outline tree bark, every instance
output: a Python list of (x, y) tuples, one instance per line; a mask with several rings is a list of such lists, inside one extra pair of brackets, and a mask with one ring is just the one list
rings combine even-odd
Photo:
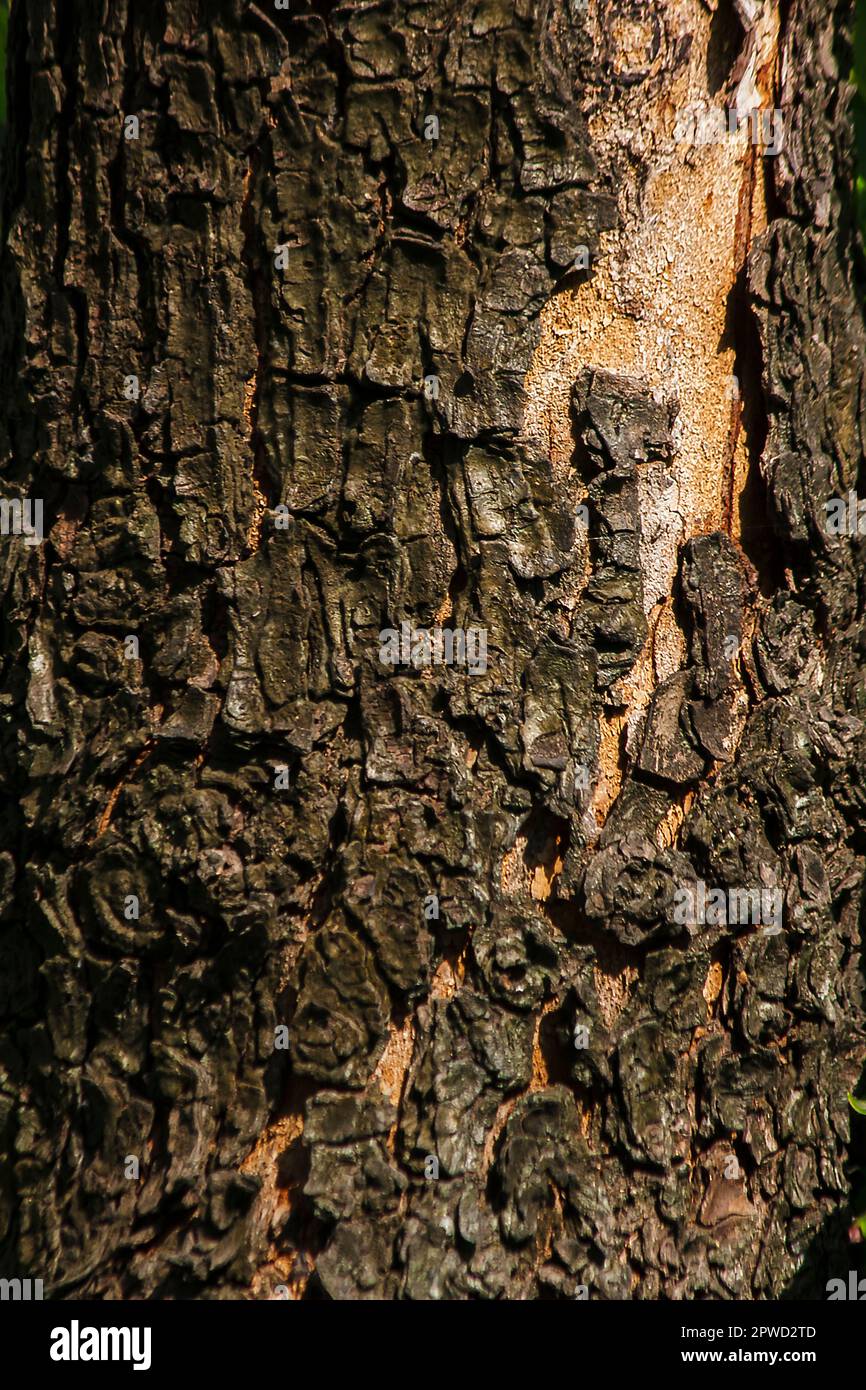
[[(862, 244), (851, 212), (850, 7), (827, 0), (652, 0), (388, 0), (348, 4), (17, 0), (11, 11), (0, 354), (2, 495), (43, 501), (45, 540), (3, 534), (0, 906), (0, 1272), (42, 1277), (53, 1298), (815, 1298), (850, 1265), (851, 1186), (865, 1153), (846, 1101), (864, 1069), (862, 912), (866, 743), (862, 539), (827, 534), (826, 502), (857, 491), (866, 434)], [(782, 113), (782, 150), (744, 126), (703, 144), (675, 129), (694, 108)], [(466, 659), (405, 661), (400, 626), (468, 632)], [(722, 921), (677, 909), (722, 892)], [(763, 916), (731, 916), (738, 895), (757, 893)], [(388, 629), (398, 634), (397, 665), (382, 659)]]

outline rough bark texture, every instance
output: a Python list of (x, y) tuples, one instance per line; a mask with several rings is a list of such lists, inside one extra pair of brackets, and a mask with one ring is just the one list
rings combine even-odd
[[(785, 152), (753, 164), (768, 211), (730, 295), (730, 342), (742, 387), (748, 475), (723, 525), (684, 536), (668, 604), (683, 639), (681, 667), (645, 685), (638, 719), (625, 692), (648, 641), (645, 488), (649, 469), (678, 470), (677, 407), (631, 372), (584, 360), (568, 390), (572, 454), (563, 474), (523, 424), (543, 306), (589, 279), (643, 166), (612, 144), (595, 158), (589, 127), (659, 98), (691, 50), (679, 5), (546, 0), (245, 4), (238, 0), (18, 0), (12, 12), (2, 283), (2, 493), (45, 499), (45, 544), (2, 536), (2, 915), (0, 927), (0, 1134), (3, 1162), (0, 1272), (42, 1276), (53, 1297), (543, 1298), (823, 1297), (825, 1280), (849, 1269), (850, 1115), (846, 1101), (866, 1058), (861, 912), (866, 834), (863, 541), (825, 535), (824, 500), (861, 486), (866, 407), (860, 250), (850, 212), (849, 11), (826, 0), (795, 0), (783, 9), (772, 96), (787, 114)], [(379, 629), (439, 621), (488, 630), (488, 670), (388, 668), (380, 659)], [(779, 887), (785, 930), (675, 924), (674, 893), (697, 879), (721, 888)], [(729, 91), (748, 39), (732, 6), (712, 4), (710, 93)], [(603, 807), (593, 791), (612, 746), (614, 790)]]

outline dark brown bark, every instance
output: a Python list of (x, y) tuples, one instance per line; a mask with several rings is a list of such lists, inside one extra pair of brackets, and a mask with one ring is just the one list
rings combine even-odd
[[(601, 276), (627, 184), (639, 202), (648, 160), (602, 132), (657, 106), (694, 56), (681, 5), (529, 0), (269, 4), (44, 0), (12, 7), (0, 339), (3, 495), (44, 499), (45, 543), (3, 535), (0, 1025), (1, 1273), (41, 1276), (53, 1297), (578, 1298), (823, 1297), (826, 1280), (850, 1268), (851, 1173), (861, 1161), (846, 1099), (863, 1070), (864, 628), (861, 538), (827, 537), (825, 500), (857, 489), (864, 444), (863, 258), (850, 209), (849, 9), (820, 0), (785, 6), (778, 49), (757, 77), (786, 115), (785, 151), (749, 161), (736, 200), (726, 340), (745, 397), (714, 457), (726, 515), (684, 533), (667, 609), (683, 639), (683, 664), (631, 699), (658, 613), (648, 612), (646, 479), (679, 472), (684, 404), (608, 358), (580, 361), (569, 390), (571, 456), (563, 473), (524, 425), (544, 306)], [(379, 633), (406, 623), (484, 629), (487, 669), (387, 667)], [(763, 887), (784, 898), (783, 930), (678, 923), (674, 895), (697, 880), (731, 893)], [(708, 96), (724, 101), (749, 64), (749, 36), (731, 4), (717, 0), (706, 57)], [(757, 229), (751, 211), (763, 187), (769, 224)]]

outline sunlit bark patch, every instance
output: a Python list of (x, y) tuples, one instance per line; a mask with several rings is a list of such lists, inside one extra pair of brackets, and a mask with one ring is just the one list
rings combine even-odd
[[(740, 426), (744, 383), (737, 378), (737, 342), (731, 302), (751, 241), (766, 223), (761, 163), (765, 150), (753, 142), (754, 122), (732, 120), (728, 111), (772, 110), (778, 31), (778, 10), (768, 4), (745, 51), (738, 54), (720, 90), (711, 90), (713, 15), (699, 0), (679, 0), (661, 7), (658, 32), (646, 21), (609, 23), (610, 7), (591, 2), (587, 21), (595, 43), (613, 45), (613, 72), (632, 74), (627, 84), (583, 95), (596, 158), (617, 194), (617, 225), (603, 235), (582, 284), (569, 275), (543, 311), (541, 339), (526, 383), (525, 432), (549, 454), (558, 484), (581, 503), (585, 482), (576, 469), (570, 392), (581, 370), (595, 368), (623, 374), (669, 406), (674, 416), (672, 459), (636, 464), (640, 509), (640, 564), (648, 637), (634, 665), (613, 690), (601, 716), (599, 766), (594, 799), (595, 816), (603, 822), (621, 787), (626, 755), (656, 686), (684, 665), (687, 645), (674, 602), (681, 546), (690, 537), (722, 530), (739, 537), (741, 496), (747, 484), (750, 464), (746, 433)], [(688, 115), (725, 112), (723, 137), (693, 142)]]

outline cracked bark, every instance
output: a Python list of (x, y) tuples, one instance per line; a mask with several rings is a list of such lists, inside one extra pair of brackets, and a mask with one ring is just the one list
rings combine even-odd
[[(862, 927), (864, 710), (860, 540), (826, 537), (823, 502), (857, 487), (864, 442), (862, 255), (852, 221), (848, 10), (823, 0), (787, 4), (550, 2), (245, 6), (45, 4), (13, 7), (2, 273), (3, 492), (44, 497), (48, 534), (40, 548), (3, 537), (0, 951), (0, 1272), (41, 1277), (53, 1297), (568, 1298), (817, 1297), (852, 1258), (846, 1248), (852, 1166), (863, 1162), (845, 1100), (864, 1067)], [(390, 670), (379, 661), (379, 630), (405, 621), (487, 629), (488, 670)], [(676, 925), (670, 907), (677, 888), (700, 880), (721, 888), (776, 887), (785, 895), (784, 932)], [(784, 151), (763, 158), (744, 135), (694, 150), (673, 138), (678, 110), (694, 100), (783, 108)], [(127, 374), (141, 377), (139, 401), (122, 396)], [(140, 661), (124, 659), (125, 635), (139, 636)]]

